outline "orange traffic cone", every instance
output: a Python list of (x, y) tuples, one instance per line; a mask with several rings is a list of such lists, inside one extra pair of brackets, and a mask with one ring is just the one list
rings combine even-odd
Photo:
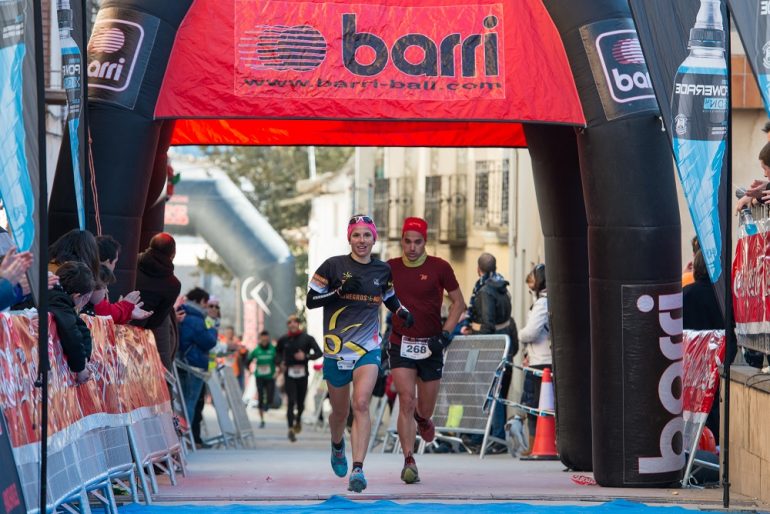
[[(555, 439), (555, 417), (552, 415), (538, 415), (535, 436), (533, 447), (529, 456), (520, 458), (522, 460), (558, 460), (558, 456)], [(543, 372), (540, 393), (538, 409), (541, 411), (554, 411), (554, 394), (550, 368), (546, 368)]]

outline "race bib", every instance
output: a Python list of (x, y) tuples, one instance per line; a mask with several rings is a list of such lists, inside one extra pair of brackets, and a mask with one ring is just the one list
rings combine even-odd
[(355, 366), (356, 362), (351, 360), (339, 360), (338, 359), (337, 364), (338, 369), (342, 371), (346, 371), (353, 370)]
[(416, 360), (422, 360), (427, 358), (432, 354), (428, 346), (429, 338), (413, 338), (402, 336), (402, 339), (400, 347), (400, 357)]
[(298, 365), (290, 366), (287, 370), (287, 377), (295, 379), (302, 378), (306, 376), (306, 370), (304, 366)]
[(256, 369), (258, 375), (267, 375), (271, 374), (271, 365), (267, 364), (268, 365), (258, 365)]

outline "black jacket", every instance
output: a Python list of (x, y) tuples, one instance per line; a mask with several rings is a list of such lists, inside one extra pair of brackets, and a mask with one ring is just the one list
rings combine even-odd
[(508, 281), (492, 278), (485, 282), (483, 286), (478, 291), (470, 322), (480, 324), (481, 328), (477, 333), (484, 334), (493, 334), (496, 332), (495, 325), (503, 324), (511, 319), (511, 300), (507, 290), (508, 286)]
[(712, 285), (709, 279), (705, 278), (696, 281), (683, 289), (683, 328), (691, 330), (702, 330), (725, 329), (724, 319), (715, 293)]
[(54, 318), (59, 339), (70, 369), (74, 372), (79, 372), (83, 370), (91, 356), (92, 344), (91, 334), (85, 323), (76, 312), (74, 303), (71, 298), (60, 285), (56, 285), (53, 289), (49, 290), (49, 310)]
[(171, 311), (176, 300), (181, 290), (181, 284), (174, 274), (174, 266), (170, 258), (163, 254), (150, 248), (139, 255), (136, 288), (141, 292), (141, 299), (144, 304), (142, 308), (149, 311), (153, 311), (153, 315), (145, 320), (134, 322), (134, 324), (150, 329), (159, 327)]
[[(320, 348), (313, 337), (302, 331), (301, 333), (293, 335), (287, 334), (283, 336), (278, 340), (276, 348), (276, 360), (278, 364), (282, 363), (287, 366), (304, 365), (307, 371), (307, 364), (309, 360), (315, 360), (323, 356)], [(300, 361), (294, 358), (294, 354), (298, 351), (305, 352), (305, 359)]]

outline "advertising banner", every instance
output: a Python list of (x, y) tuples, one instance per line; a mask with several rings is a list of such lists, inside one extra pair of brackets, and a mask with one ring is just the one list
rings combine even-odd
[(14, 461), (9, 435), (3, 414), (0, 411), (0, 460), (3, 464), (0, 468), (0, 513), (5, 514), (22, 514), (26, 513), (26, 508), (23, 497), (21, 485), (17, 471), (16, 466), (12, 465)]
[(759, 89), (768, 115), (770, 115), (770, 0), (727, 0), (737, 30), (742, 42), (748, 60), (759, 85)]
[[(197, 0), (179, 30), (154, 114), (161, 118), (250, 118), (404, 120), (446, 121), (451, 120), (535, 120), (583, 125), (583, 115), (562, 43), (541, 1), (477, 0), (473, 2), (449, 2), (437, 0), (387, 0), (379, 2), (342, 3), (317, 0), (236, 0), (224, 3), (214, 0)], [(203, 53), (199, 46), (204, 39), (207, 47)]]
[(767, 263), (770, 258), (770, 249), (768, 245), (766, 228), (762, 222), (762, 231), (752, 230), (750, 235), (741, 225), (741, 235), (736, 246), (733, 264), (733, 302), (736, 336), (739, 345), (765, 353), (770, 352), (770, 295), (768, 275), (770, 268)]
[(719, 0), (629, 0), (657, 99), (673, 151), (681, 183), (708, 271), (721, 307), (724, 313), (725, 273), (722, 248), (725, 233), (731, 221), (722, 219), (723, 210), (720, 206), (727, 196), (726, 167), (730, 164), (725, 160), (728, 130), (729, 98), (726, 49), (725, 5)]
[[(0, 0), (0, 128), (0, 196), (8, 219), (10, 231), (19, 251), (31, 251), (36, 258), (39, 254), (38, 233), (35, 226), (39, 177), (37, 76), (35, 66), (33, 0)], [(35, 262), (30, 270), (31, 290), (37, 292), (38, 276), (38, 266)]]
[(85, 230), (85, 215), (84, 192), (85, 170), (85, 140), (81, 119), (84, 114), (82, 109), (84, 96), (82, 75), (83, 71), (83, 53), (77, 41), (82, 41), (82, 30), (81, 23), (83, 6), (81, 0), (57, 0), (57, 11), (59, 41), (61, 50), (61, 85), (66, 94), (66, 124), (69, 135), (70, 153), (73, 174), (75, 198), (79, 229)]
[[(624, 456), (626, 461), (624, 483), (641, 485), (652, 480), (660, 480), (662, 475), (669, 475), (671, 482), (680, 481), (685, 462), (685, 457), (681, 439), (683, 427), (681, 385), (683, 365), (682, 322), (682, 296), (680, 283), (659, 285), (625, 285), (622, 289), (623, 321), (622, 337), (623, 357), (623, 416), (625, 429), (622, 435)], [(658, 394), (654, 401), (641, 403), (635, 400), (634, 392), (645, 387), (652, 375), (658, 382)], [(658, 346), (649, 346), (651, 332), (657, 335)], [(652, 428), (641, 432), (634, 428), (641, 426)]]

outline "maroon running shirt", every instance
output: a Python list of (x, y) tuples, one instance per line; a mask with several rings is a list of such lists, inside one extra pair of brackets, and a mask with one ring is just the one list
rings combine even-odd
[(401, 257), (391, 259), (387, 262), (391, 267), (394, 286), (396, 294), (400, 301), (414, 315), (415, 323), (410, 329), (404, 328), (402, 319), (397, 316), (392, 316), (393, 330), (390, 339), (391, 343), (400, 345), (402, 336), (422, 338), (440, 335), (442, 331), (441, 312), (444, 291), (450, 292), (460, 288), (450, 264), (440, 258), (428, 255), (426, 261), (418, 267), (412, 268), (405, 266)]

